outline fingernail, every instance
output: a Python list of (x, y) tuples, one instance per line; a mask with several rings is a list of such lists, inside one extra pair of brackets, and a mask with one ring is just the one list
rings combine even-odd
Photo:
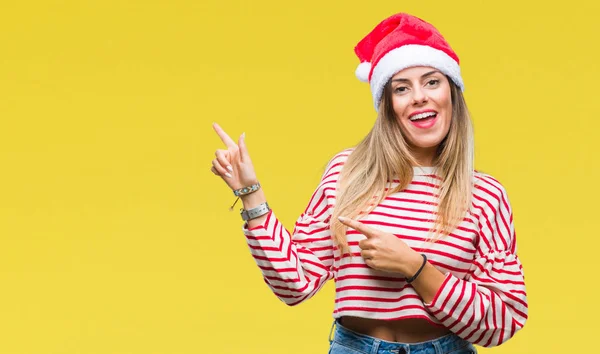
[(338, 220), (339, 220), (343, 222), (344, 222), (348, 220), (346, 217), (340, 216), (339, 215)]
[(225, 175), (230, 178), (232, 177), (232, 175), (228, 173), (225, 174)]
[(227, 166), (227, 169), (232, 172), (233, 170), (231, 166)]
[(245, 131), (242, 135), (242, 138), (245, 139)]

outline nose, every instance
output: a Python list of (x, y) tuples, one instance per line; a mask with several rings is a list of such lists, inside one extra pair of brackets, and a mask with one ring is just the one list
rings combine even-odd
[(424, 91), (420, 88), (419, 89), (418, 87), (413, 90), (413, 100), (414, 104), (418, 105), (424, 103), (428, 102), (428, 98)]

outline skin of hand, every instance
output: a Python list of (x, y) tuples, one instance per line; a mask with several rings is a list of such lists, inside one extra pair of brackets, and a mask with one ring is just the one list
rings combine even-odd
[(258, 182), (254, 168), (245, 144), (245, 134), (240, 135), (237, 145), (229, 136), (217, 123), (213, 123), (213, 128), (222, 141), (225, 145), (227, 149), (218, 149), (215, 153), (216, 158), (212, 162), (213, 165), (211, 171), (216, 175), (221, 177), (232, 190), (250, 186)]
[[(248, 187), (258, 183), (254, 167), (250, 158), (245, 142), (245, 134), (240, 135), (237, 145), (217, 123), (213, 123), (213, 128), (227, 148), (216, 150), (215, 154), (216, 158), (212, 162), (211, 171), (217, 176), (221, 177), (232, 190)], [(266, 202), (263, 186), (256, 191), (240, 197), (244, 209), (248, 210), (256, 207)], [(250, 228), (254, 228), (261, 225), (267, 220), (268, 213), (259, 217), (247, 221), (246, 227)]]

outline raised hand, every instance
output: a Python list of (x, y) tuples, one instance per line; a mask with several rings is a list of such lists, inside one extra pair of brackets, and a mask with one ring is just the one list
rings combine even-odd
[(254, 168), (245, 144), (245, 135), (243, 134), (239, 137), (237, 145), (229, 136), (217, 123), (213, 123), (213, 127), (216, 132), (225, 145), (227, 149), (218, 149), (215, 153), (216, 158), (212, 162), (213, 165), (211, 171), (216, 175), (221, 177), (232, 190), (250, 186), (258, 182)]

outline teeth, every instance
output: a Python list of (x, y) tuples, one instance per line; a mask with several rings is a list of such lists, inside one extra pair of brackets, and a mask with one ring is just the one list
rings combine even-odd
[(412, 122), (413, 121), (421, 119), (426, 118), (433, 116), (437, 115), (436, 114), (435, 112), (425, 112), (427, 113), (423, 113), (415, 115), (409, 118)]

